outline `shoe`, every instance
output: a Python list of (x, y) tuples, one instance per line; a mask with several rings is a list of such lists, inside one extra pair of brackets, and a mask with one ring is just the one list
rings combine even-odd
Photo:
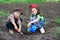
[(40, 31), (42, 34), (45, 33), (45, 29), (42, 27), (41, 26)]
[(13, 30), (9, 30), (9, 33), (12, 34), (14, 33)]

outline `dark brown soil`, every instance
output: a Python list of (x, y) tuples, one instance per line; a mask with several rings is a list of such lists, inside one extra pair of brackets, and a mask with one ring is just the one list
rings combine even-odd
[[(12, 35), (9, 34), (7, 30), (5, 25), (6, 21), (3, 22), (3, 17), (5, 16), (0, 17), (1, 21), (0, 19), (0, 40), (60, 40), (60, 34), (58, 34), (56, 35), (50, 32), (51, 30), (54, 31), (55, 31), (56, 27), (57, 25), (58, 27), (57, 23), (53, 22), (53, 18), (57, 16), (58, 17), (60, 17), (60, 3), (40, 3), (42, 4), (37, 4), (41, 12), (44, 13), (44, 16), (48, 22), (48, 24), (46, 24), (46, 28), (44, 29), (46, 29), (46, 33), (44, 34), (40, 34), (42, 33), (38, 32), (28, 35), (29, 34), (24, 35), (26, 34), (22, 35), (21, 35), (17, 33), (16, 33)], [(22, 31), (25, 33), (27, 33), (26, 30), (27, 29), (26, 24), (28, 23), (30, 14), (29, 7), (29, 5), (32, 3), (24, 3), (22, 4), (0, 4), (0, 11), (8, 12), (12, 13), (14, 9), (19, 8), (23, 10), (24, 15), (22, 16), (23, 20), (23, 24), (24, 23), (22, 27)], [(6, 19), (7, 19), (7, 18), (6, 17)]]

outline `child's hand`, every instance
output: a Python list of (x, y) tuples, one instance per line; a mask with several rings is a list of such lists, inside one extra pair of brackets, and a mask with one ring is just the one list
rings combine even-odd
[(23, 31), (22, 33), (20, 29), (18, 29), (17, 32), (21, 34), (23, 34)]
[(32, 26), (31, 25), (31, 23), (28, 23), (28, 27)]
[(16, 30), (19, 32), (20, 32), (20, 29)]
[(18, 32), (20, 32), (20, 30), (18, 29), (15, 30)]

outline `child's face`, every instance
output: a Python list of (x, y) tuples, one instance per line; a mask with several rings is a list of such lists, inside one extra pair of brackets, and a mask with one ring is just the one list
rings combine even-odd
[(16, 11), (15, 13), (14, 11), (14, 14), (16, 18), (20, 17), (20, 13)]
[(32, 8), (31, 10), (33, 14), (37, 14), (37, 9), (36, 8)]

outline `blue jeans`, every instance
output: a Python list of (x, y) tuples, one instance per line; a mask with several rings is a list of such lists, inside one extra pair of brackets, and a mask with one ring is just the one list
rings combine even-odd
[[(39, 21), (35, 23), (32, 23), (31, 25), (29, 29), (28, 27), (28, 32), (35, 32), (37, 29), (38, 28), (44, 27), (45, 26), (45, 22), (43, 21)], [(33, 21), (35, 19), (33, 17), (29, 20)]]

